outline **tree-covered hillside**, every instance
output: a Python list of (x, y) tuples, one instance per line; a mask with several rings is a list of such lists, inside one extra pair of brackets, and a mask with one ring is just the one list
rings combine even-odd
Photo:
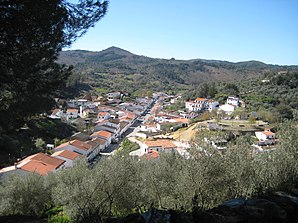
[(60, 53), (59, 59), (59, 63), (75, 66), (75, 74), (70, 77), (69, 82), (69, 86), (78, 83), (86, 83), (98, 88), (110, 90), (119, 90), (134, 91), (141, 86), (142, 89), (159, 90), (187, 89), (191, 85), (196, 86), (204, 82), (217, 81), (224, 81), (241, 80), (253, 77), (259, 77), (268, 72), (275, 72), (287, 70), (298, 70), (298, 66), (285, 66), (271, 65), (256, 61), (241, 62), (235, 63), (224, 61), (196, 59), (192, 60), (158, 59), (151, 58), (144, 56), (135, 55), (125, 50), (115, 47), (111, 47), (99, 52), (94, 52), (78, 50), (72, 51), (64, 51)]

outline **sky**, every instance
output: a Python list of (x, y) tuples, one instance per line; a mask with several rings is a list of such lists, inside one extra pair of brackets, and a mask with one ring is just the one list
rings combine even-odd
[(94, 51), (100, 51), (112, 46), (119, 47), (138, 55), (142, 55), (154, 58), (197, 59), (197, 58), (223, 60), (234, 62), (256, 60), (271, 64), (288, 65), (298, 65), (298, 0), (179, 0), (110, 0), (107, 14), (92, 28), (82, 37), (77, 40), (71, 47), (65, 50), (80, 49)]

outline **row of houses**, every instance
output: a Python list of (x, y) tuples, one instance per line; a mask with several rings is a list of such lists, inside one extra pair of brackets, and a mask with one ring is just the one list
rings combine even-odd
[[(63, 108), (62, 107), (53, 109), (52, 112), (49, 116), (49, 118), (54, 119), (67, 119), (65, 120), (80, 118), (87, 118), (91, 116), (97, 116), (100, 120), (101, 113), (107, 110), (120, 110), (128, 111), (132, 112), (137, 115), (141, 115), (153, 102), (153, 99), (147, 98), (148, 97), (142, 98), (137, 98), (132, 102), (123, 102), (119, 98), (123, 98), (123, 95), (127, 95), (127, 93), (121, 92), (111, 92), (106, 95), (106, 98), (100, 97), (95, 98), (91, 99), (92, 101), (86, 99), (70, 100), (66, 102), (67, 106)], [(112, 114), (116, 117), (117, 117), (117, 114)], [(59, 99), (56, 100), (59, 101)], [(117, 100), (117, 102), (114, 101)]]
[(21, 175), (25, 175), (29, 173), (36, 173), (42, 176), (49, 174), (49, 173), (58, 171), (58, 170), (72, 166), (75, 161), (80, 158), (80, 154), (74, 152), (63, 150), (64, 151), (55, 152), (54, 154), (50, 155), (42, 153), (37, 153), (17, 162), (12, 166), (7, 167), (0, 170), (0, 181), (5, 179), (10, 176), (14, 174)]
[(226, 114), (231, 115), (238, 106), (239, 108), (240, 102), (240, 101), (238, 97), (235, 97), (229, 96), (227, 99), (225, 104), (221, 105), (219, 105), (219, 102), (211, 99), (202, 98), (198, 98), (193, 101), (189, 101), (185, 102), (185, 107), (188, 112), (195, 112), (206, 111), (210, 111), (210, 112), (216, 109), (221, 110), (226, 113)]
[[(123, 133), (133, 124), (137, 117), (137, 115), (132, 112), (111, 107), (102, 107), (104, 106), (98, 108), (100, 111), (98, 115), (96, 124), (93, 128), (93, 132), (89, 135), (85, 141), (78, 139), (74, 139), (64, 143), (52, 149), (52, 155), (41, 153), (34, 154), (17, 162), (12, 166), (4, 168), (0, 170), (0, 179), (4, 178), (12, 174), (17, 174), (36, 173), (43, 176), (61, 169), (67, 168), (71, 168), (79, 158), (85, 159), (90, 162), (112, 143), (119, 140)], [(73, 112), (72, 114), (76, 115), (75, 110), (68, 109), (69, 112)], [(115, 118), (116, 113), (119, 118)]]

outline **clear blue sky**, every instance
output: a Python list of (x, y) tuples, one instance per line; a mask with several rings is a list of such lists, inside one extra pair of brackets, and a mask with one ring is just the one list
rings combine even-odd
[(75, 42), (70, 49), (79, 49), (99, 51), (114, 45), (136, 54), (157, 58), (195, 59), (196, 58), (225, 60), (234, 62), (250, 60), (257, 60), (272, 64), (289, 65), (298, 65), (298, 0), (179, 0), (110, 0), (109, 9), (105, 17), (101, 20), (82, 37)]

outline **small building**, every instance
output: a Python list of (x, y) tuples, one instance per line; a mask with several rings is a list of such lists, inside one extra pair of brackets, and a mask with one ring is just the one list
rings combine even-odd
[(226, 104), (219, 106), (219, 110), (222, 110), (225, 114), (230, 115), (235, 111), (235, 108), (236, 106), (229, 104)]
[(44, 176), (52, 172), (54, 172), (60, 169), (64, 168), (65, 160), (50, 156), (50, 155), (42, 153), (38, 153), (27, 157), (14, 165), (9, 167), (4, 168), (0, 170), (0, 176), (1, 180), (6, 178), (11, 175), (16, 174), (20, 175), (24, 175), (28, 173), (35, 173)]
[(61, 119), (61, 118), (63, 115), (63, 111), (60, 109), (54, 109), (49, 117), (49, 118), (54, 119)]
[(274, 140), (275, 140), (275, 133), (271, 132), (271, 130), (270, 129), (266, 129), (263, 131), (259, 131), (255, 132), (255, 134), (259, 141)]
[(68, 119), (73, 119), (78, 118), (79, 112), (79, 110), (77, 109), (70, 108), (66, 110), (66, 115)]
[(103, 112), (99, 112), (97, 116), (98, 120), (106, 120), (110, 118), (110, 113), (108, 112), (101, 111)]
[(159, 153), (155, 150), (149, 150), (148, 153), (146, 153), (141, 156), (140, 155), (140, 159), (149, 160), (153, 160), (159, 158)]
[(93, 138), (93, 139), (88, 141), (87, 143), (89, 144), (96, 143), (97, 145), (96, 147), (98, 151), (97, 150), (97, 154), (98, 154), (108, 146), (108, 144), (107, 140), (100, 138), (96, 137), (98, 138)]
[(100, 131), (94, 132), (91, 136), (91, 138), (99, 138), (103, 139), (107, 141), (107, 145), (110, 145), (112, 140), (113, 134), (107, 131), (103, 130), (98, 130)]
[(154, 150), (158, 152), (173, 153), (175, 153), (177, 148), (177, 147), (172, 141), (168, 140), (158, 140), (154, 141), (145, 141), (144, 144), (144, 152), (147, 153), (151, 150)]
[(158, 123), (147, 123), (145, 124), (140, 126), (140, 130), (144, 132), (156, 132), (161, 131), (161, 125)]
[(219, 104), (219, 102), (211, 99), (201, 98), (197, 98), (193, 101), (189, 101), (185, 103), (185, 107), (187, 111), (194, 112), (202, 111), (206, 110), (211, 111), (218, 108)]
[(239, 103), (239, 99), (240, 98), (236, 97), (229, 96), (227, 99), (226, 105), (227, 104), (232, 105), (238, 107), (239, 107), (240, 101)]
[(52, 154), (51, 156), (54, 157), (58, 158), (62, 160), (66, 160), (65, 161), (64, 165), (66, 169), (67, 168), (73, 167), (75, 161), (79, 159), (80, 157), (80, 155), (78, 153), (66, 150), (60, 150), (62, 151), (58, 151)]
[(54, 151), (58, 152), (56, 151), (66, 150), (78, 153), (78, 154), (86, 156), (86, 157), (89, 161), (90, 157), (88, 156), (92, 156), (93, 150), (92, 146), (82, 141), (78, 140), (73, 140), (68, 142), (67, 142), (60, 145), (55, 148), (54, 147)]
[(214, 100), (209, 99), (209, 101), (208, 99), (206, 103), (205, 110), (211, 111), (210, 112), (216, 109), (218, 109), (219, 105), (219, 102)]
[(111, 92), (106, 94), (107, 99), (109, 100), (120, 99), (122, 95), (121, 92), (117, 91), (115, 92)]

